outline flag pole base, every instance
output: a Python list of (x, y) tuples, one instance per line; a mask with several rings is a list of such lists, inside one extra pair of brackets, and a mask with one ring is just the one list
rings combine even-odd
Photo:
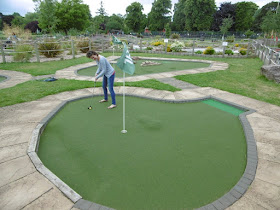
[(127, 130), (122, 130), (121, 133), (125, 134), (126, 132), (127, 134)]

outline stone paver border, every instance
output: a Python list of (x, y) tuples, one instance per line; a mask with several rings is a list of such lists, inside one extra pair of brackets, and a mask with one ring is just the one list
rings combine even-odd
[[(246, 116), (255, 112), (255, 110), (212, 96), (202, 97), (194, 99), (174, 100), (166, 99), (162, 99), (146, 96), (141, 96), (133, 94), (127, 94), (127, 96), (137, 97), (147, 99), (166, 102), (171, 103), (179, 103), (196, 102), (209, 99), (212, 99), (220, 102), (237, 108), (246, 111), (238, 116), (242, 125), (246, 137), (247, 147), (247, 163), (246, 168), (244, 173), (236, 185), (228, 192), (220, 198), (213, 202), (203, 207), (199, 208), (199, 210), (213, 209), (224, 209), (230, 206), (243, 196), (253, 181), (255, 177), (257, 168), (258, 160), (256, 141), (255, 142), (253, 131), (246, 117)], [(30, 143), (27, 151), (28, 155), (32, 161), (38, 171), (46, 177), (50, 181), (59, 189), (71, 200), (75, 203), (74, 207), (79, 209), (83, 209), (96, 208), (100, 210), (107, 210), (112, 208), (104, 206), (82, 199), (82, 197), (61, 180), (47, 168), (43, 164), (37, 155), (38, 145), (39, 147), (40, 136), (48, 122), (53, 118), (55, 114), (59, 112), (64, 106), (71, 102), (85, 98), (93, 97), (91, 95), (89, 96), (83, 96), (68, 100), (63, 102), (50, 112), (36, 127), (33, 131)], [(102, 96), (102, 94), (94, 94), (94, 96)], [(121, 96), (123, 94), (116, 94)]]

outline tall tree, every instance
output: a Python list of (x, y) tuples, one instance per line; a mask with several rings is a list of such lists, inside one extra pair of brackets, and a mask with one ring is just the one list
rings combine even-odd
[(39, 16), (38, 12), (34, 12), (34, 13), (29, 12), (27, 13), (26, 14), (24, 18), (24, 23), (25, 25), (33, 21), (38, 21), (39, 20)]
[(224, 35), (226, 34), (233, 24), (233, 19), (230, 17), (226, 18), (224, 18), (223, 21), (222, 25), (220, 27), (220, 31), (221, 31), (223, 35), (222, 39), (224, 40)]
[(277, 33), (280, 34), (280, 7), (277, 12), (275, 10), (274, 12), (270, 11), (267, 14), (263, 20), (261, 27), (262, 30), (266, 33), (270, 35), (276, 35)]
[[(227, 18), (231, 17), (234, 23), (235, 21), (235, 4), (233, 4), (230, 2), (224, 2), (223, 4), (222, 2), (219, 8), (215, 13), (214, 16), (214, 20), (211, 28), (215, 31), (219, 31), (224, 19)], [(230, 30), (234, 31), (235, 29), (233, 24), (229, 30)]]
[(253, 24), (252, 29), (255, 31), (261, 31), (261, 26), (264, 20), (264, 19), (268, 13), (269, 12), (275, 12), (278, 4), (278, 2), (274, 2), (276, 1), (272, 2), (271, 2), (265, 5), (255, 13), (254, 21)]
[(90, 11), (88, 5), (82, 3), (82, 0), (62, 0), (61, 3), (57, 3), (56, 16), (58, 18), (57, 27), (58, 30), (62, 30), (67, 34), (68, 29), (76, 29), (80, 31), (82, 31), (86, 29), (89, 25), (89, 21), (91, 17)]
[(154, 3), (153, 1), (151, 11), (148, 15), (148, 22), (150, 30), (155, 31), (163, 30), (165, 25), (171, 21), (171, 15), (170, 17), (171, 9), (172, 5), (171, 0), (154, 0)]
[(110, 30), (108, 31), (115, 30), (122, 30), (123, 32), (124, 26), (124, 18), (122, 16), (113, 14), (114, 15), (110, 16), (106, 25), (106, 30)]
[(103, 2), (102, 0), (100, 3), (100, 7), (99, 10), (98, 8), (96, 13), (99, 17), (99, 15), (103, 16), (107, 16), (107, 14), (104, 7)]
[(185, 4), (186, 0), (179, 0), (179, 2), (174, 5), (174, 11), (173, 19), (171, 27), (173, 31), (183, 31), (185, 28), (186, 19), (185, 8)]
[(251, 29), (253, 22), (254, 18), (253, 20), (254, 15), (258, 8), (258, 7), (255, 3), (251, 2), (238, 2), (240, 3), (236, 3), (236, 14), (235, 27), (237, 31), (246, 31), (250, 29)]
[(34, 2), (38, 2), (36, 11), (37, 10), (39, 14), (39, 18), (38, 23), (39, 21), (39, 26), (43, 31), (48, 33), (50, 32), (54, 32), (56, 27), (57, 22), (57, 18), (55, 13), (56, 11), (56, 5), (57, 1), (55, 0), (34, 0)]
[(126, 15), (125, 22), (130, 29), (135, 32), (139, 32), (143, 31), (144, 28), (143, 23), (146, 17), (145, 16), (142, 11), (144, 10), (143, 5), (138, 2), (133, 2), (133, 3), (129, 5), (126, 9)]
[(212, 24), (213, 20), (213, 16), (216, 10), (215, 0), (187, 0), (185, 4), (186, 20), (186, 29), (190, 31), (204, 31), (209, 30)]
[(22, 17), (19, 13), (15, 13), (13, 14), (14, 18), (12, 21), (12, 25), (15, 26), (16, 26), (24, 27), (24, 17)]

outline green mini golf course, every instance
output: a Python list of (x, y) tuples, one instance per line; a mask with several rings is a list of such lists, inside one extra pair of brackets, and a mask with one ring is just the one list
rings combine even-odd
[[(198, 102), (178, 103), (170, 103), (134, 97), (126, 97), (126, 134), (122, 134), (122, 96), (117, 96), (118, 107), (112, 110), (107, 109), (108, 103), (97, 103), (103, 97), (97, 96), (93, 98), (80, 99), (67, 104), (50, 120), (40, 138), (38, 154), (44, 165), (86, 200), (116, 209), (123, 209), (127, 210), (136, 209), (191, 209), (200, 207), (212, 202), (224, 195), (238, 182), (246, 167), (246, 141), (241, 123), (238, 116), (243, 111), (216, 101), (208, 100)], [(93, 110), (86, 109), (92, 104)]]
[[(141, 75), (148, 74), (158, 73), (175, 71), (192, 69), (209, 67), (210, 63), (184, 61), (180, 61), (160, 60), (137, 60), (135, 66), (136, 71), (135, 72), (133, 76), (137, 76)], [(94, 76), (97, 69), (97, 65), (93, 67), (85, 68), (77, 71), (78, 75), (90, 76)], [(149, 66), (141, 66), (141, 63), (145, 61), (154, 61), (162, 64), (159, 65)], [(123, 72), (118, 68), (116, 64), (111, 64), (116, 70), (116, 77), (121, 77), (123, 76)]]
[(0, 76), (0, 82), (1, 82), (7, 79), (6, 77), (2, 76)]

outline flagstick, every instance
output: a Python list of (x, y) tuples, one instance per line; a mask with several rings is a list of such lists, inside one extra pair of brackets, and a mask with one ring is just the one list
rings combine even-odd
[(127, 133), (127, 130), (125, 130), (125, 72), (123, 72), (123, 130), (120, 132), (125, 133)]

